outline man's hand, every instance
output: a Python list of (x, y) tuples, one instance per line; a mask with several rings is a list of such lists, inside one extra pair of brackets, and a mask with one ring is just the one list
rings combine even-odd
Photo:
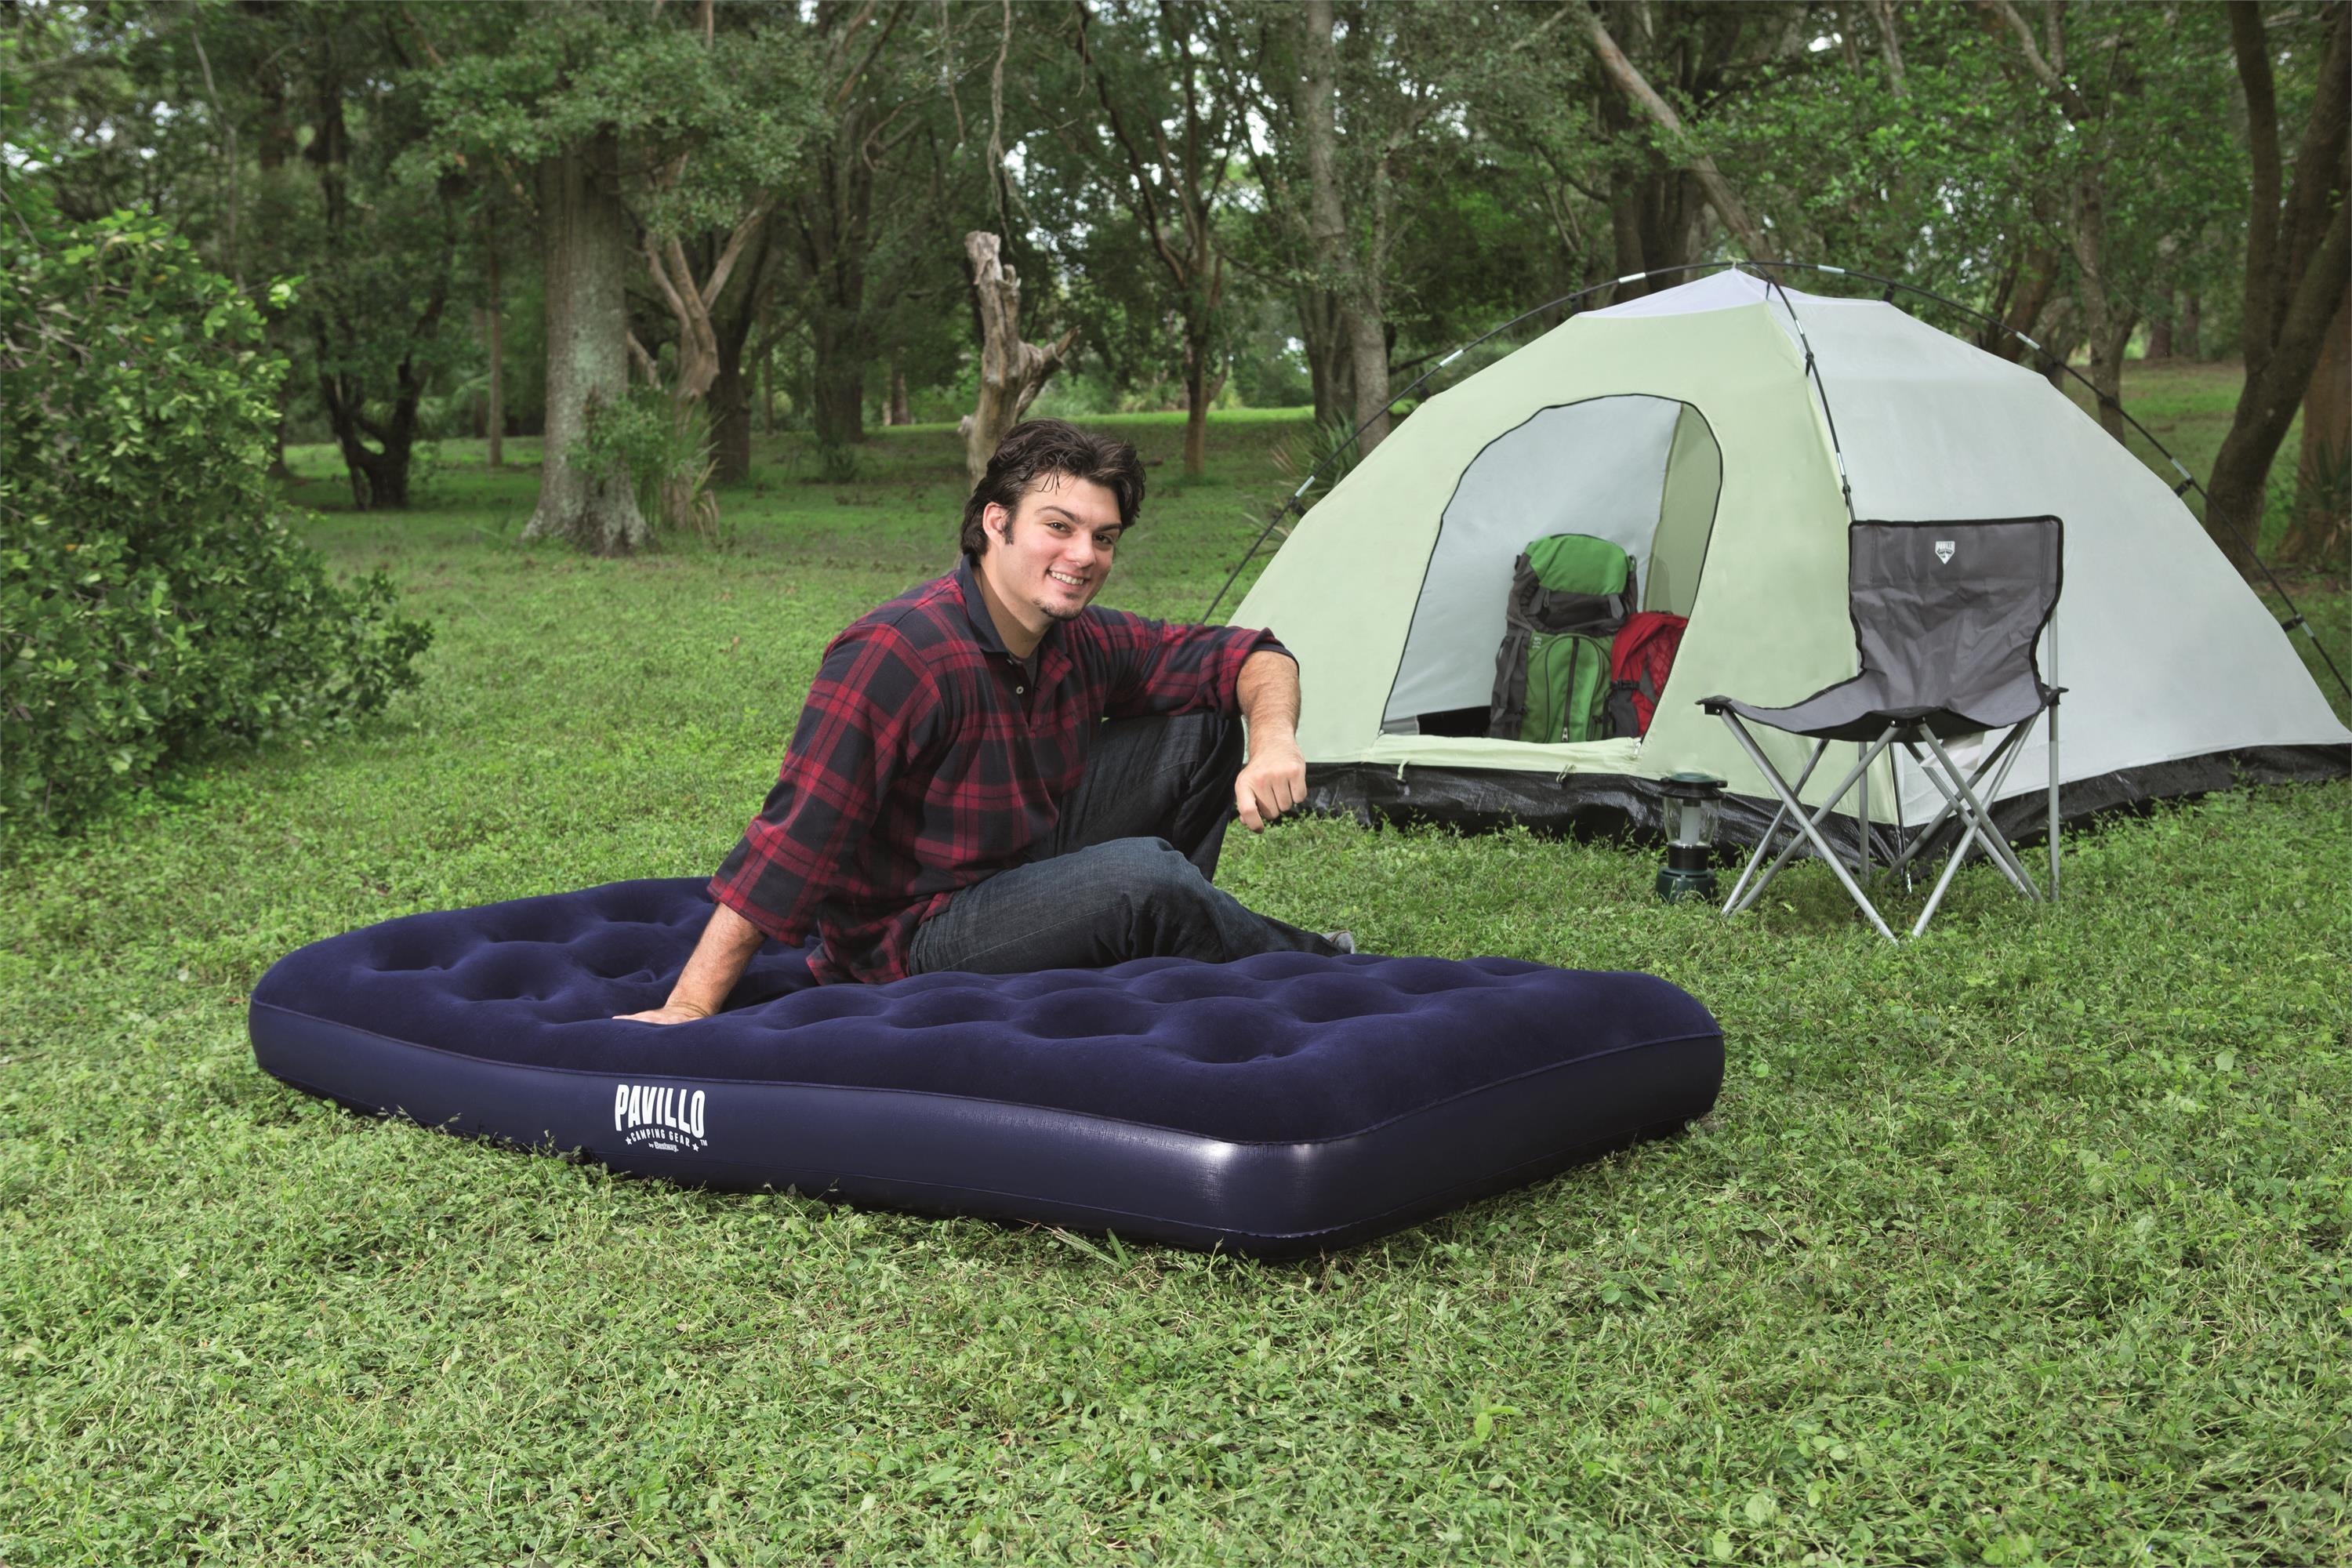
[(639, 1021), (660, 1025), (667, 1025), (698, 1020), (711, 1016), (708, 1011), (695, 1005), (672, 1003), (658, 1008), (627, 1015), (614, 1016), (620, 1021)]
[(1235, 781), (1235, 811), (1243, 825), (1254, 833), (1303, 802), (1306, 795), (1306, 764), (1294, 735), (1301, 704), (1297, 663), (1286, 654), (1262, 647), (1245, 659), (1237, 679), (1237, 702), (1247, 723), (1248, 756)]
[(761, 932), (741, 915), (725, 904), (719, 904), (667, 1000), (658, 1008), (614, 1016), (624, 1020), (668, 1025), (706, 1018), (718, 1011), (764, 939)]
[(1294, 741), (1258, 744), (1254, 736), (1249, 759), (1235, 778), (1235, 807), (1240, 822), (1252, 832), (1260, 832), (1269, 823), (1301, 804), (1306, 796), (1306, 766), (1303, 755)]

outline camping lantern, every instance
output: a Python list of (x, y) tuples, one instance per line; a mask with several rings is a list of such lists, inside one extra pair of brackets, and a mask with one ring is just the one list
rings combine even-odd
[(1700, 773), (1678, 771), (1660, 781), (1666, 799), (1665, 816), (1669, 840), (1665, 863), (1658, 873), (1655, 887), (1660, 897), (1672, 903), (1693, 896), (1711, 901), (1717, 887), (1711, 861), (1726, 780)]

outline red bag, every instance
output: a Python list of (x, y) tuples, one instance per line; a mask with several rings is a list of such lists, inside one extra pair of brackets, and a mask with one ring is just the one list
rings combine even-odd
[(1612, 688), (1605, 706), (1612, 734), (1619, 737), (1646, 734), (1687, 624), (1687, 618), (1658, 612), (1643, 612), (1629, 616), (1612, 642), (1611, 672)]

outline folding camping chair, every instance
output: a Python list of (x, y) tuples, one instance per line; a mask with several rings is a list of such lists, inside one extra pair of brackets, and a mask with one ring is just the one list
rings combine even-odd
[[(1720, 695), (1701, 700), (1704, 710), (1722, 718), (1780, 802), (1724, 909), (1727, 914), (1751, 906), (1800, 847), (1808, 842), (1883, 936), (1895, 938), (1822, 832), (1822, 826), (1857, 783), (1863, 784), (1857, 868), (1867, 877), (1869, 855), (1868, 769), (1883, 751), (1899, 745), (1944, 797), (1945, 806), (1901, 851), (1890, 869), (1900, 869), (1951, 820), (1963, 829), (1912, 935), (1923, 933), (1962, 863), (1979, 843), (2021, 895), (2055, 901), (2059, 889), (2057, 688), (2043, 683), (2034, 652), (2061, 591), (2062, 524), (2050, 518), (1934, 523), (1857, 522), (1850, 527), (1849, 600), (1860, 656), (1860, 673), (1788, 707), (1761, 708)], [(2038, 889), (1990, 812), (2034, 721), (2048, 713), (2049, 889)], [(1811, 754), (1793, 785), (1782, 778), (1742, 719), (1814, 740)], [(1817, 810), (1808, 813), (1799, 795), (1833, 742), (1857, 742), (1861, 758)], [(2005, 728), (2010, 731), (1966, 774), (1944, 742)], [(1776, 853), (1774, 840), (1788, 821), (1797, 829)]]

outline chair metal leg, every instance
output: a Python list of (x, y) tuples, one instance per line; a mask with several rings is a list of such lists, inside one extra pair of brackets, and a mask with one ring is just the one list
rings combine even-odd
[[(1784, 803), (1779, 806), (1726, 901), (1723, 913), (1732, 913), (1741, 907), (1741, 894), (1789, 815), (1790, 807)], [(1817, 743), (1800, 775), (1792, 793), (1800, 795), (1828, 748), (1826, 742)], [(1801, 837), (1791, 837), (1790, 847), (1802, 841)], [(1727, 723), (1731, 721), (1731, 715), (1724, 714)], [(1776, 871), (1780, 860), (1772, 862)], [(1769, 881), (1771, 872), (1768, 871), (1765, 878)]]
[[(2040, 889), (2033, 884), (2014, 850), (1993, 820), (1989, 808), (1974, 795), (1969, 781), (1951, 760), (1931, 731), (1923, 738), (1950, 773), (1970, 812), (1983, 825), (1983, 838), (1988, 851), (2004, 865), (2021, 891), (2039, 902), (2044, 898)], [(2031, 718), (2015, 730), (2004, 749), (2012, 762), (2034, 723)], [(2007, 775), (2009, 763), (2005, 762), (1990, 793), (1995, 798)]]
[[(1732, 897), (1727, 900), (1723, 912), (1730, 915), (1755, 905), (1767, 887), (1807, 839), (1801, 834), (1792, 834), (1744, 899), (1739, 896), (1739, 888), (1736, 886)], [(1817, 827), (1832, 814), (1835, 802), (1874, 757), (1888, 745), (1897, 726), (1892, 726), (1870, 747), (1863, 762), (1845, 780), (1813, 820)], [(1824, 741), (1818, 743), (1808, 765), (1792, 789), (1792, 796), (1799, 794), (1831, 742)], [(1759, 846), (1740, 880), (1742, 886), (1769, 846), (1769, 839)], [(1789, 806), (1784, 805), (1775, 814), (1774, 827), (1789, 815)]]
[(1968, 850), (1974, 846), (1977, 831), (1973, 822), (1956, 851), (1950, 856), (1910, 934), (1915, 940), (1923, 934), (1959, 868)]
[[(1939, 887), (1949, 882), (1950, 877), (1968, 858), (1981, 837), (1988, 841), (1988, 859), (2020, 895), (2039, 900), (2039, 892), (2022, 874), (2021, 867), (1990, 849), (1991, 842), (2000, 838), (1997, 827), (1988, 833), (1987, 825), (1973, 813), (1962, 806), (1957, 816), (1967, 825), (1948, 858), (1947, 874), (1939, 879)], [(1911, 752), (1924, 775), (1950, 799), (1950, 786), (1937, 771), (1935, 763)], [(2008, 769), (2005, 763), (1995, 780), (1995, 787), (2004, 781)]]
[[(1806, 842), (1801, 828), (1791, 828), (1790, 838), (1767, 865), (1763, 857), (1770, 851), (1780, 824), (1790, 817), (1790, 808), (1784, 803), (1776, 811), (1772, 827), (1758, 845), (1725, 907), (1724, 913), (1735, 913), (1753, 904), (1786, 862)], [(1828, 747), (1826, 742), (1818, 742), (1790, 795), (1798, 795)], [(1761, 864), (1763, 872), (1749, 887), (1748, 880)]]
[[(1989, 834), (1998, 837), (1999, 827), (1971, 816), (1968, 828), (1949, 858), (1945, 868), (1911, 932), (1915, 939), (1924, 932), (1957, 873), (1979, 837)], [(1996, 798), (2020, 751), (2014, 746), (2006, 748), (2006, 758), (1994, 776), (1991, 792)], [(1998, 858), (1988, 856), (2022, 894), (2032, 890), (2015, 876)], [(1922, 762), (1920, 770), (1933, 778), (1933, 769)]]
[(2059, 761), (2058, 703), (2053, 697), (2047, 710), (2048, 758), (2048, 823), (2049, 900), (2053, 905), (2058, 901), (2060, 883), (2060, 773)]
[[(1905, 850), (1903, 864), (1922, 851), (1947, 818), (1971, 819), (1969, 805), (1975, 798), (1965, 791), (1957, 795), (1937, 768), (1918, 753), (1916, 741), (1907, 738), (1901, 742), (1921, 773), (1944, 798), (1946, 805)], [(1998, 768), (1992, 783), (1995, 796), (2005, 781), (2021, 742), (2030, 728), (2030, 722), (2012, 731), (1965, 779), (1968, 792), (1973, 790)], [(2021, 868), (2012, 858), (1994, 858), (2020, 892), (2028, 891)], [(1948, 752), (1937, 752), (1953, 782), (1961, 783), (1961, 775)], [(1952, 853), (1964, 855), (1965, 834)], [(1933, 741), (1922, 731), (1920, 739)]]
[[(1893, 798), (1893, 825), (1895, 828), (1894, 841), (1899, 846), (1906, 846), (1908, 842), (1904, 821), (1903, 805), (1899, 772), (1890, 756), (1891, 795)], [(1908, 863), (1908, 847), (1898, 851), (1896, 858), (1887, 868), (1890, 876), (1898, 868), (1903, 871), (1904, 889), (1906, 894), (1913, 890), (1914, 885)]]
[[(1734, 714), (1727, 712), (1722, 715), (1767, 782), (1781, 798), (1833, 875), (1883, 937), (1891, 942), (1898, 940), (1847, 871), (1842, 858), (1823, 837), (1815, 818), (1808, 817), (1794, 793), (1789, 790), (1762, 752)], [(1887, 737), (1883, 737), (1879, 746), (1832, 792), (1819, 816), (1823, 820), (1850, 788), (1871, 754), (1883, 748)]]

